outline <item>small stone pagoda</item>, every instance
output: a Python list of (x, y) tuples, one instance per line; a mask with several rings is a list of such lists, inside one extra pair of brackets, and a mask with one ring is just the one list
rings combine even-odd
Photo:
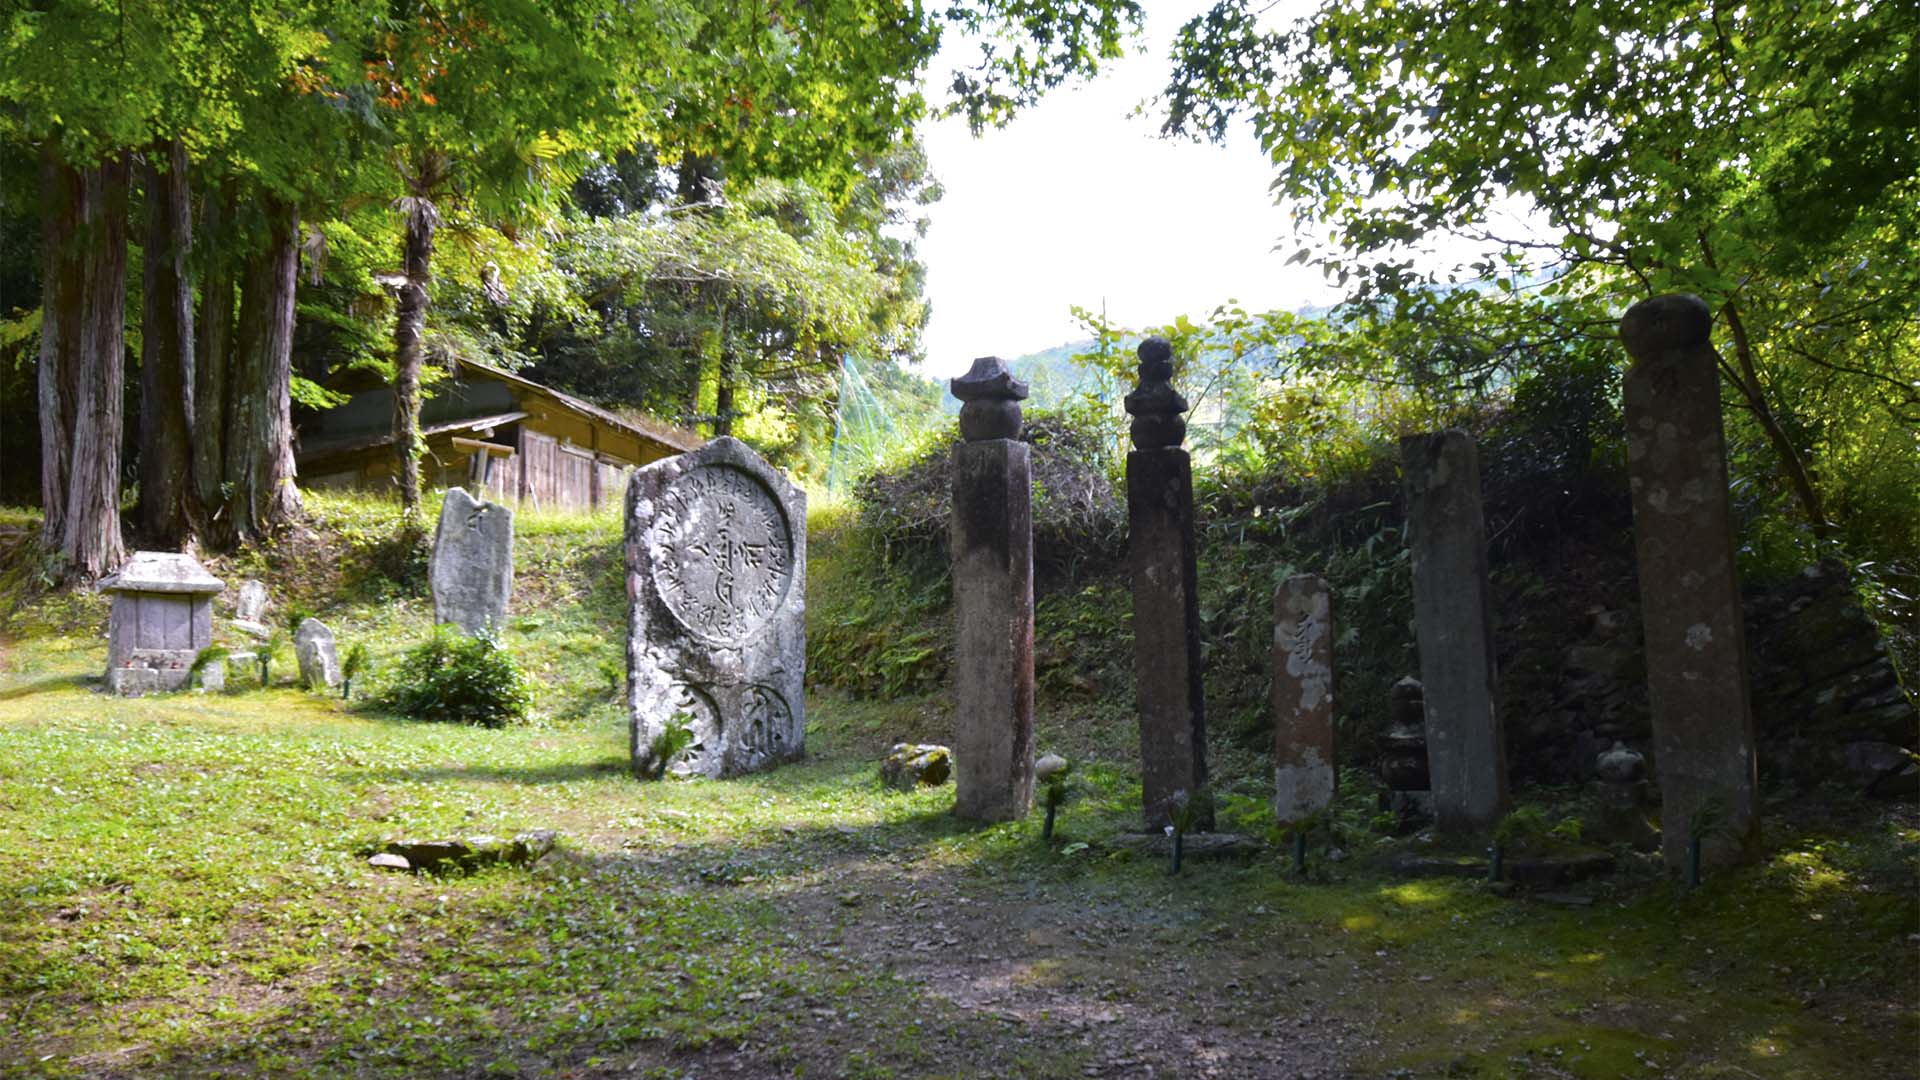
[(113, 595), (108, 627), (109, 655), (106, 683), (109, 692), (127, 696), (182, 689), (187, 683), (191, 666), (198, 652), (212, 644), (212, 598), (224, 590), (223, 583), (209, 574), (194, 558), (185, 554), (137, 551), (118, 572), (102, 580), (100, 590)]

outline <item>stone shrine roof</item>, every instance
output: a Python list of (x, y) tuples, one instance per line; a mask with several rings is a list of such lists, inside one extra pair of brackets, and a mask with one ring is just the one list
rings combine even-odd
[(168, 552), (137, 551), (117, 572), (101, 580), (99, 587), (104, 592), (215, 594), (224, 590), (223, 582), (215, 578), (190, 555)]

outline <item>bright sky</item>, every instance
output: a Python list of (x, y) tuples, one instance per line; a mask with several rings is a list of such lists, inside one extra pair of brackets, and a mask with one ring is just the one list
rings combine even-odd
[(1282, 265), (1295, 249), (1288, 217), (1267, 194), (1273, 168), (1243, 127), (1225, 147), (1159, 139), (1157, 118), (1127, 115), (1166, 85), (1168, 44), (1183, 21), (1209, 6), (1207, 0), (1177, 0), (1149, 5), (1143, 55), (1129, 55), (1092, 82), (1053, 92), (1007, 127), (974, 139), (959, 118), (924, 126), (921, 133), (946, 197), (930, 208), (931, 228), (920, 248), (933, 313), (925, 332), (928, 375), (943, 378), (962, 373), (976, 356), (993, 354), (1010, 358), (1088, 336), (1069, 311), (1077, 303), (1131, 328), (1164, 323), (1183, 313), (1200, 322), (1214, 307), (1233, 299), (1250, 310), (1289, 309), (1337, 298), (1316, 268)]

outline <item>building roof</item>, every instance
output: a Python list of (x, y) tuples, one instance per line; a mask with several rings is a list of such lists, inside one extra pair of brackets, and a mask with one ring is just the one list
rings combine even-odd
[[(508, 384), (522, 397), (536, 396), (564, 411), (573, 413), (592, 423), (621, 432), (644, 443), (653, 443), (680, 452), (696, 449), (707, 441), (693, 432), (649, 417), (620, 414), (500, 368), (468, 360), (455, 360), (456, 374)], [(353, 433), (331, 439), (321, 436), (303, 440), (298, 455), (308, 461), (374, 449), (394, 442), (390, 427), (377, 431)], [(476, 417), (464, 417), (421, 427), (422, 437), (493, 428), (528, 418), (529, 413), (523, 410)]]
[(215, 594), (224, 590), (224, 583), (215, 578), (190, 555), (170, 552), (136, 551), (121, 569), (98, 582), (102, 592), (176, 593), (185, 594)]
[(547, 398), (568, 409), (642, 439), (660, 443), (681, 452), (690, 451), (704, 445), (706, 440), (690, 431), (652, 418), (623, 416), (570, 395), (501, 369), (467, 360), (457, 360), (457, 366), (482, 377), (493, 378)]

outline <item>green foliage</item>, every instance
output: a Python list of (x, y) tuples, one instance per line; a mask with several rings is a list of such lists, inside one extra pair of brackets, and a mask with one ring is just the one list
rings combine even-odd
[(676, 712), (667, 719), (661, 731), (655, 736), (650, 745), (650, 761), (654, 762), (650, 779), (661, 780), (673, 761), (692, 745), (696, 737), (691, 725), (693, 719), (689, 713)]
[(204, 648), (198, 651), (188, 669), (188, 679), (190, 684), (197, 682), (204, 686), (206, 670), (215, 663), (224, 664), (230, 654), (230, 650), (224, 647), (215, 645)]
[(531, 704), (531, 690), (517, 663), (490, 632), (468, 637), (449, 625), (436, 626), (430, 639), (407, 652), (392, 668), (380, 698), (381, 704), (404, 716), (423, 720), (453, 722), (495, 728), (525, 719)]
[(364, 641), (356, 641), (346, 654), (342, 664), (341, 673), (344, 680), (350, 681), (362, 675), (371, 673), (373, 664), (370, 652)]

